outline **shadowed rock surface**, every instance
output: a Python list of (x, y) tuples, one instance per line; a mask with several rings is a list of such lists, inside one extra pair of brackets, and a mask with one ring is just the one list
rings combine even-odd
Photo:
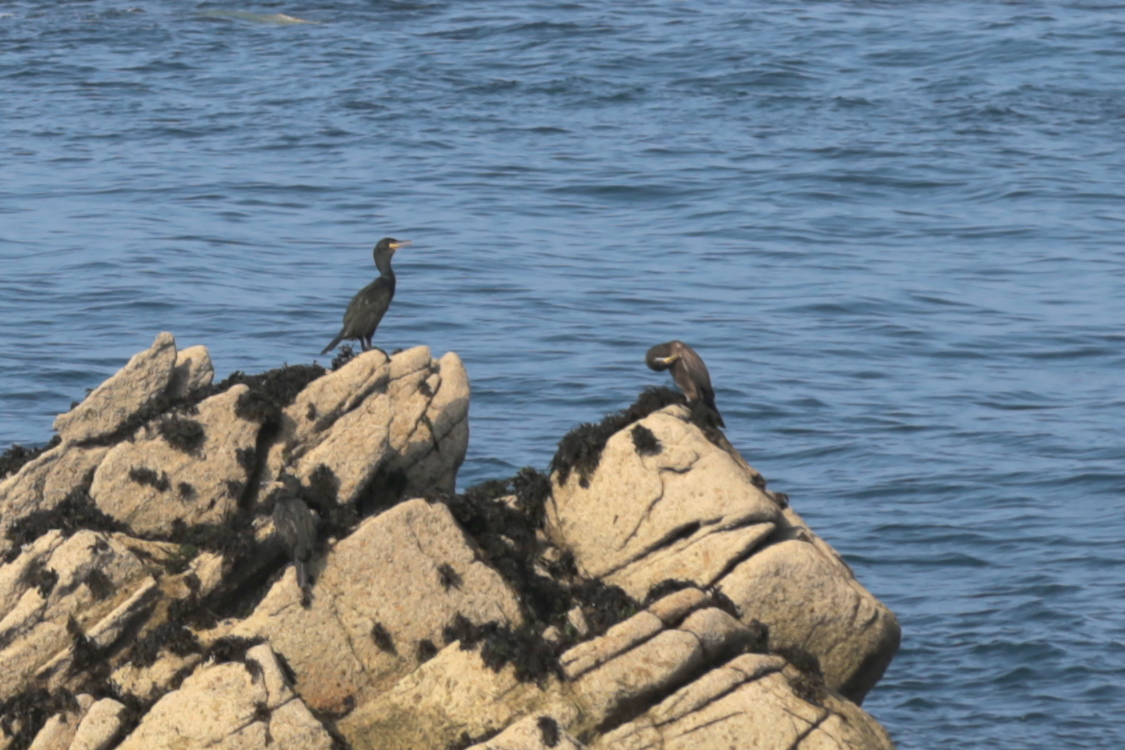
[[(148, 748), (565, 749), (746, 748), (880, 750), (894, 746), (880, 726), (858, 706), (893, 657), (900, 636), (894, 616), (856, 581), (846, 563), (792, 511), (770, 499), (760, 475), (666, 389), (649, 389), (633, 407), (564, 437), (549, 477), (532, 470), (455, 494), (456, 473), (467, 450), (469, 386), (464, 366), (453, 352), (435, 360), (423, 346), (388, 357), (377, 349), (357, 355), (332, 372), (304, 364), (212, 385), (213, 367), (205, 347), (177, 350), (170, 334), (164, 334), (56, 424), (63, 440), (37, 456), (29, 451), (0, 486), (0, 750)], [(302, 596), (289, 553), (273, 530), (272, 501), (261, 491), (284, 472), (300, 480), (291, 490), (319, 517), (308, 598)]]

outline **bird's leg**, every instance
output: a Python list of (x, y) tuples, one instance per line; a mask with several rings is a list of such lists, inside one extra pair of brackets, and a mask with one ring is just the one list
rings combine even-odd
[(370, 343), (366, 337), (361, 336), (359, 339), (362, 351), (366, 352), (371, 348)]

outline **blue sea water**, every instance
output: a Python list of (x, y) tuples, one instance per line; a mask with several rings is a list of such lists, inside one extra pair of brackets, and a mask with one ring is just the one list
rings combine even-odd
[(546, 464), (566, 429), (628, 404), (642, 386), (665, 382), (641, 363), (647, 346), (675, 337), (691, 342), (708, 361), (731, 440), (854, 567), (860, 580), (900, 616), (904, 646), (865, 706), (905, 748), (1119, 748), (1125, 746), (1125, 440), (1122, 436), (1125, 288), (1125, 5), (1089, 2), (794, 2), (645, 0), (604, 4), (526, 0), (355, 0), (244, 4), (174, 0), (4, 0), (0, 20), (0, 443), (46, 441), (51, 419), (164, 330), (209, 347), (220, 375), (318, 359), (352, 293), (374, 276), (369, 249), (384, 234), (416, 241), (397, 256), (398, 296), (375, 341), (387, 350), (422, 343), (461, 354), (473, 379), (472, 438), (461, 484)]

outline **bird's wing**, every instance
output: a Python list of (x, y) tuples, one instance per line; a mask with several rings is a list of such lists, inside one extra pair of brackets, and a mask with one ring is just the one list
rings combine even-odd
[(315, 550), (317, 538), (317, 523), (314, 515), (305, 502), (300, 502), (300, 513), (295, 514), (298, 528), (298, 543), (295, 548), (295, 557), (300, 560), (307, 560), (311, 558)]
[(680, 351), (681, 359), (687, 372), (704, 397), (709, 393), (713, 400), (713, 391), (708, 370), (702, 359), (695, 350), (685, 344)]
[[(690, 347), (683, 344), (680, 353), (684, 371), (692, 384), (699, 398), (713, 413), (719, 426), (726, 427), (715, 403), (715, 396), (707, 368), (701, 357)], [(688, 389), (681, 386), (687, 394)]]
[(293, 498), (280, 497), (276, 500), (272, 515), (273, 522), (277, 532), (288, 549), (294, 552), (300, 540), (300, 532), (298, 528), (299, 517), (294, 508), (297, 501)]
[(344, 330), (349, 336), (370, 335), (376, 328), (389, 307), (393, 295), (393, 291), (389, 283), (383, 278), (379, 278), (357, 293), (349, 305), (344, 316)]

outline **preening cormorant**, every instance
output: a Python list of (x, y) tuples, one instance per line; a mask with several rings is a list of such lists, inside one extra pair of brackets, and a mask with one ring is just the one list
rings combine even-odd
[(359, 340), (364, 352), (372, 348), (371, 339), (391, 303), (395, 292), (396, 278), (391, 265), (391, 259), (397, 249), (412, 243), (391, 238), (384, 238), (377, 243), (373, 251), (374, 262), (380, 273), (379, 277), (356, 294), (348, 306), (343, 318), (343, 326), (339, 333), (321, 353), (323, 355), (335, 348), (343, 339)]
[(288, 474), (283, 474), (279, 479), (283, 487), (275, 495), (272, 517), (275, 528), (285, 546), (289, 551), (295, 564), (298, 584), (301, 592), (307, 592), (311, 583), (307, 567), (316, 549), (317, 534), (315, 517), (305, 502), (299, 498), (300, 484), (296, 478)]
[(726, 427), (715, 403), (714, 394), (707, 368), (701, 357), (688, 345), (678, 340), (668, 342), (654, 346), (647, 351), (645, 361), (649, 368), (656, 371), (671, 370), (672, 377), (685, 396), (689, 404), (702, 402), (713, 414), (719, 427)]

